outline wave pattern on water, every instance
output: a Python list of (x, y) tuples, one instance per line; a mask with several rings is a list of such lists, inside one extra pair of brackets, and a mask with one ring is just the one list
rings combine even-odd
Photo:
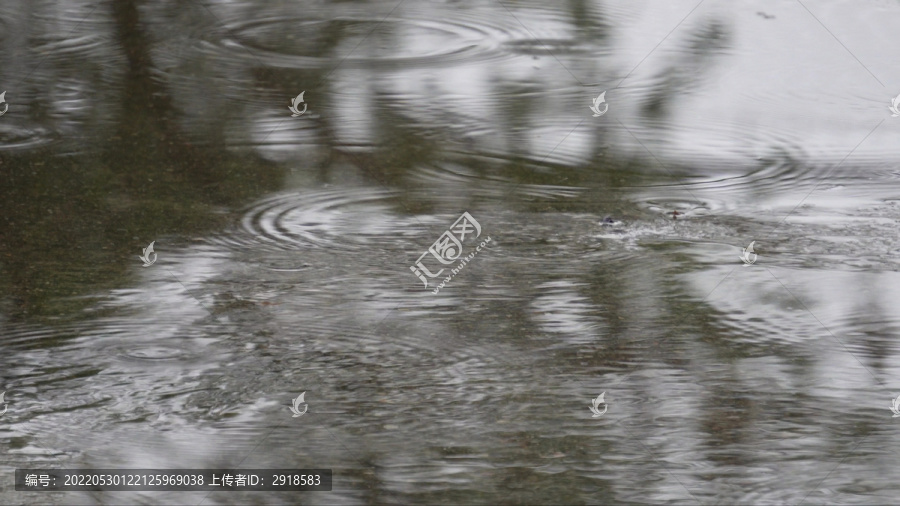
[[(376, 64), (381, 68), (416, 66), (443, 66), (502, 58), (507, 53), (501, 50), (500, 43), (516, 35), (523, 38), (529, 37), (519, 24), (479, 15), (476, 11), (446, 9), (441, 17), (435, 18), (432, 13), (410, 4), (389, 17), (375, 15), (368, 9), (356, 8), (348, 4), (342, 4), (340, 10), (328, 9), (318, 12), (314, 9), (304, 8), (304, 13), (286, 12), (265, 16), (224, 21), (228, 36), (219, 42), (219, 49), (231, 52), (242, 47), (267, 65), (277, 67), (304, 68), (330, 66), (331, 58), (320, 56), (322, 48), (317, 45), (321, 34), (337, 30), (347, 35), (345, 53), (349, 53), (354, 41), (361, 41), (365, 35), (367, 46), (341, 59), (341, 66), (348, 68), (366, 68)], [(293, 33), (291, 39), (297, 43), (290, 46), (283, 44), (283, 35), (286, 30)]]

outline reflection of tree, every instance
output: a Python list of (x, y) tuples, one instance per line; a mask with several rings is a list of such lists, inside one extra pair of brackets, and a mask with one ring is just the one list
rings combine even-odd
[[(204, 135), (204, 145), (189, 142), (179, 124), (170, 91), (155, 77), (150, 43), (144, 32), (137, 1), (125, 1), (110, 3), (115, 42), (125, 58), (106, 63), (106, 67), (121, 65), (121, 82), (93, 78), (78, 65), (79, 72), (66, 76), (94, 102), (89, 111), (116, 125), (108, 139), (109, 130), (90, 124), (77, 126), (90, 155), (65, 155), (68, 146), (2, 155), (0, 159), (0, 211), (6, 219), (0, 221), (0, 285), (13, 302), (12, 315), (58, 314), (67, 310), (58, 299), (121, 284), (118, 278), (133, 265), (141, 248), (162, 234), (195, 232), (222, 225), (210, 214), (210, 206), (237, 202), (275, 187), (275, 173), (254, 159), (232, 154), (221, 148), (221, 137), (214, 130)], [(21, 88), (59, 81), (59, 75), (71, 71), (72, 50), (48, 54)], [(54, 95), (37, 92), (31, 112), (40, 123), (48, 121), (43, 97)], [(109, 47), (85, 44), (83, 58), (104, 57)], [(101, 17), (106, 11), (99, 9), (92, 16)], [(110, 107), (118, 99), (122, 100), (120, 107)], [(90, 302), (73, 302), (75, 308)]]
[[(337, 19), (302, 28), (311, 37), (291, 43), (326, 63), (314, 68), (269, 68), (253, 59), (253, 51), (277, 51), (286, 43), (275, 29), (253, 37), (221, 27), (222, 20), (206, 9), (139, 9), (136, 0), (111, 3), (111, 11), (96, 11), (94, 17), (109, 13), (117, 55), (105, 68), (118, 68), (118, 79), (80, 83), (84, 89), (95, 87), (95, 102), (115, 127), (107, 140), (89, 139), (87, 144), (103, 147), (100, 157), (68, 157), (63, 165), (50, 150), (6, 157), (0, 171), (18, 172), (1, 191), (21, 195), (23, 186), (41, 189), (27, 205), (14, 207), (1, 203), (15, 228), (0, 226), (11, 274), (9, 293), (18, 294), (23, 309), (54, 293), (71, 293), (90, 284), (84, 278), (114, 280), (113, 274), (126, 268), (122, 258), (131, 258), (159, 234), (199, 232), (219, 225), (209, 211), (211, 205), (237, 202), (276, 187), (275, 172), (227, 149), (230, 132), (248, 120), (246, 103), (228, 103), (227, 96), (253, 99), (253, 88), (271, 89), (286, 100), (297, 92), (298, 83), (322, 83), (324, 87), (313, 91), (322, 98), (342, 75), (333, 72), (354, 45), (373, 28), (371, 23)], [(415, 105), (393, 91), (381, 75), (405, 71), (401, 68), (367, 67), (375, 86), (370, 113), (376, 122), (369, 150), (346, 150), (332, 119), (325, 113), (314, 122), (314, 134), (330, 160), (351, 160), (375, 184), (408, 189), (411, 171), (451, 158), (482, 176), (498, 176), (518, 184), (575, 186), (605, 188), (636, 184), (633, 162), (607, 157), (580, 165), (541, 168), (540, 154), (527, 149), (527, 132), (542, 124), (542, 91), (534, 85), (502, 77), (493, 80), (495, 117), (436, 102), (424, 117), (418, 114)], [(206, 55), (210, 61), (202, 63), (189, 39), (203, 36), (197, 25), (232, 38), (248, 49), (225, 62), (222, 56)], [(372, 53), (382, 58), (410, 43), (388, 23), (372, 34), (378, 45), (365, 45), (354, 57)], [(688, 63), (701, 59), (720, 46), (724, 30), (713, 22), (694, 34)], [(474, 128), (499, 132), (503, 142), (493, 161), (471, 151), (467, 133)], [(589, 32), (594, 25), (584, 20), (588, 10), (584, 2), (572, 1), (570, 18)], [(65, 64), (41, 66), (35, 76), (50, 83)], [(49, 183), (46, 170), (29, 177), (31, 167), (43, 167), (66, 172), (55, 176), (66, 185)], [(55, 285), (64, 269), (83, 272), (63, 288)], [(547, 211), (567, 209), (571, 202), (533, 203)], [(426, 207), (430, 204), (412, 199), (399, 212)], [(677, 66), (667, 86), (684, 85)], [(594, 200), (574, 204), (592, 208), (608, 204)], [(91, 244), (76, 256), (71, 249), (78, 244)], [(198, 117), (201, 111), (218, 115), (215, 121)], [(568, 64), (578, 65), (572, 54), (559, 56)], [(325, 182), (331, 163), (318, 167)], [(229, 78), (234, 89), (216, 90)], [(27, 269), (23, 259), (27, 258), (40, 269)], [(189, 108), (190, 102), (205, 102), (205, 108)], [(461, 138), (458, 131), (461, 124), (467, 125)], [(446, 148), (459, 138), (453, 149)]]
[(610, 27), (604, 22), (603, 13), (594, 11), (586, 0), (568, 0), (568, 9), (570, 16), (570, 22), (580, 30), (579, 38), (585, 39), (589, 39), (596, 44), (600, 39), (604, 39), (608, 36)]
[(700, 25), (696, 30), (688, 35), (686, 47), (682, 48), (674, 60), (656, 76), (656, 82), (644, 104), (644, 111), (646, 115), (657, 116), (666, 113), (671, 100), (675, 100), (678, 95), (690, 91), (704, 76), (709, 67), (713, 57), (727, 48), (730, 40), (729, 32), (722, 22), (712, 18)]
[[(172, 23), (174, 32), (199, 22), (211, 23), (205, 8), (192, 7), (191, 16), (171, 17), (130, 0), (118, 0), (94, 16), (111, 15), (114, 45), (97, 54), (86, 48), (88, 60), (119, 54), (100, 66), (65, 65), (68, 54), (51, 55), (23, 88), (33, 95), (49, 94), (43, 83), (73, 82), (93, 102), (78, 114), (94, 114), (96, 122), (69, 129), (84, 132), (88, 155), (71, 155), (71, 145), (0, 155), (0, 289), (15, 306), (2, 309), (14, 317), (74, 313), (86, 302), (59, 302), (126, 284), (125, 273), (138, 267), (140, 249), (163, 234), (202, 234), (224, 225), (211, 208), (232, 205), (278, 188), (280, 172), (254, 157), (235, 153), (234, 132), (248, 130), (253, 104), (276, 96), (287, 122), (287, 101), (302, 89), (335, 99), (332, 110), (343, 107), (347, 83), (362, 74), (373, 93), (359, 114), (372, 115), (371, 142), (361, 147), (345, 141), (324, 100), (316, 106), (322, 114), (299, 128), (328, 155), (317, 168), (304, 159), (302, 168), (321, 171), (319, 182), (337, 182), (338, 168), (351, 162), (367, 177), (366, 183), (410, 191), (395, 212), (433, 212), (439, 199), (452, 193), (463, 204), (494, 208), (497, 254), (483, 251), (451, 286), (463, 303), (451, 321), (457, 336), (498, 342), (523, 351), (521, 370), (534, 369), (551, 391), (571, 378), (584, 378), (584, 370), (637, 372), (648, 365), (648, 355), (676, 372), (693, 372), (692, 352), (716, 355), (708, 362), (734, 361), (736, 347), (718, 325), (726, 318), (712, 304), (685, 297), (677, 280), (693, 267), (664, 250), (645, 247), (643, 259), (610, 267), (588, 228), (563, 230), (562, 218), (531, 229), (538, 216), (581, 212), (591, 215), (639, 213), (630, 202), (635, 190), (656, 182), (643, 163), (599, 151), (609, 128), (597, 121), (589, 160), (569, 164), (542, 162), (543, 153), (526, 145), (532, 132), (546, 125), (546, 102), (557, 89), (573, 86), (569, 75), (552, 75), (539, 85), (527, 78), (503, 75), (501, 64), (521, 65), (522, 59), (499, 63), (483, 104), (487, 114), (442, 101), (441, 85), (419, 97), (395, 84), (408, 84), (424, 73), (416, 65), (384, 67), (372, 63), (359, 72), (333, 72), (372, 24), (338, 19), (317, 24), (310, 39), (288, 43), (273, 29), (262, 42), (232, 33), (249, 51), (217, 57), (182, 45), (186, 38), (152, 37), (149, 24)], [(753, 393), (735, 368), (703, 381), (714, 384), (702, 404), (699, 427), (689, 434), (715, 448), (744, 450), (755, 427)], [(572, 292), (585, 300), (586, 313), (603, 324), (597, 341), (568, 345), (536, 332), (534, 303), (547, 280), (578, 280)], [(669, 114), (668, 98), (693, 88), (716, 52), (727, 46), (728, 33), (714, 20), (690, 34), (687, 50), (661, 72), (646, 98), (646, 115)], [(869, 333), (868, 351), (874, 367), (882, 367), (890, 348), (878, 323), (859, 323), (874, 312), (860, 309), (850, 325)], [(356, 55), (388, 56), (408, 41), (403, 31), (385, 24)], [(312, 66), (280, 67), (253, 59), (253, 52), (298, 48), (318, 59)], [(369, 503), (393, 497), (376, 474), (351, 468), (346, 474), (356, 477)], [(593, 188), (576, 197), (555, 200), (530, 197), (516, 191), (531, 185)], [(584, 1), (571, 0), (571, 17), (582, 43), (596, 29)], [(417, 171), (450, 163), (466, 168), (466, 176), (417, 183)], [(36, 99), (28, 120), (57, 126), (59, 112)], [(474, 149), (465, 136), (477, 128), (500, 140), (495, 151)], [(747, 467), (748, 453), (711, 453), (706, 460)], [(587, 115), (588, 95), (560, 94), (558, 111), (571, 105)], [(633, 381), (627, 386), (649, 400), (660, 386)], [(503, 198), (485, 198), (484, 184), (502, 181)], [(485, 480), (518, 482), (520, 466)], [(776, 356), (797, 356), (796, 349), (766, 347), (762, 352)], [(364, 467), (378, 468), (382, 456), (367, 448)], [(633, 429), (642, 441), (655, 437), (659, 427)], [(661, 273), (648, 267), (647, 256), (659, 265), (671, 261), (671, 270)], [(247, 17), (268, 6), (246, 1)], [(595, 482), (577, 475), (567, 490)], [(497, 208), (519, 207), (506, 223)], [(483, 315), (500, 315), (495, 319), (465, 314), (470, 303)], [(418, 283), (405, 269), (396, 273), (411, 285)], [(566, 63), (587, 60), (571, 55), (559, 56)], [(549, 477), (541, 475), (535, 483), (551, 485)], [(578, 436), (576, 449), (593, 437)], [(673, 437), (666, 444), (690, 444)], [(678, 328), (660, 329), (674, 321)], [(521, 459), (519, 454), (495, 459)]]

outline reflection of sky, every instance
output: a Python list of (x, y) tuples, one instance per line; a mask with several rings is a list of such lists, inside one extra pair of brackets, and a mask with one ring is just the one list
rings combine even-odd
[[(882, 120), (890, 120), (888, 105), (900, 88), (900, 69), (884, 60), (888, 29), (900, 13), (900, 6), (895, 4), (891, 12), (879, 12), (878, 7), (860, 13), (857, 5), (845, 2), (832, 4), (826, 8), (810, 6), (825, 28), (797, 3), (782, 3), (766, 12), (777, 15), (776, 19), (766, 20), (752, 12), (759, 7), (749, 5), (729, 13), (735, 46), (711, 73), (715, 78), (699, 89), (693, 89), (680, 108), (681, 129), (695, 131), (679, 137), (680, 145), (693, 148), (708, 145), (716, 130), (724, 127), (729, 135), (741, 134), (742, 140), (776, 141), (780, 138), (800, 146), (816, 158), (842, 159)], [(900, 154), (891, 139), (896, 134), (885, 124), (856, 151), (855, 158)], [(848, 28), (846, 20), (859, 24), (859, 18), (868, 18), (868, 27)], [(658, 51), (647, 61), (663, 58), (664, 51)], [(838, 36), (839, 43), (826, 29)]]
[[(697, 2), (663, 2), (646, 9), (610, 7), (615, 28), (609, 49), (598, 44), (596, 57), (566, 54), (554, 40), (571, 40), (572, 30), (556, 16), (523, 7), (514, 8), (515, 15), (528, 29), (513, 33), (491, 33), (486, 37), (505, 37), (506, 43), (524, 40), (532, 34), (548, 39), (547, 46), (561, 53), (555, 59), (536, 50), (537, 59), (530, 54), (441, 67), (411, 64), (385, 70), (340, 71), (334, 107), (343, 141), (351, 145), (376, 139), (375, 125), (367, 118), (365, 99), (374, 89), (402, 99), (403, 114), (425, 123), (445, 122), (451, 112), (503, 129), (497, 110), (528, 106), (526, 146), (540, 159), (564, 139), (558, 150), (584, 162), (590, 151), (593, 123), (621, 121), (640, 136), (658, 137), (639, 109), (650, 93), (663, 93), (671, 114), (660, 120), (665, 127), (664, 145), (648, 144), (653, 150), (678, 158), (742, 158), (749, 163), (775, 145), (799, 149), (816, 158), (841, 159), (881, 121), (891, 119), (887, 107), (897, 91), (889, 85), (900, 80), (900, 70), (890, 65), (883, 44), (888, 31), (900, 12), (900, 7), (886, 5), (861, 13), (851, 2), (811, 8), (826, 28), (798, 4), (751, 5), (710, 3), (697, 9), (654, 50)], [(713, 18), (722, 22), (728, 36), (725, 49), (711, 52), (709, 60), (700, 63), (685, 50), (692, 33)], [(424, 36), (422, 29), (397, 29), (404, 24), (395, 22), (391, 46), (383, 51), (425, 57), (436, 52), (434, 39), (445, 43), (454, 39)], [(890, 124), (886, 124), (857, 149), (856, 157), (897, 155)], [(589, 116), (590, 99), (606, 88), (611, 111), (603, 120)], [(527, 85), (535, 96), (499, 96), (498, 83)], [(686, 81), (667, 94), (661, 86), (667, 73)], [(630, 135), (613, 126), (617, 145), (634, 145)], [(613, 87), (649, 53), (618, 90)], [(584, 63), (593, 61), (607, 70), (587, 70)], [(854, 58), (855, 54), (886, 86), (882, 85)], [(776, 18), (767, 20), (756, 14), (761, 9)], [(847, 27), (846, 20), (854, 19), (855, 30)], [(452, 20), (453, 10), (440, 14)], [(402, 19), (406, 13), (401, 9), (394, 15)], [(372, 72), (379, 74), (372, 86)], [(584, 124), (569, 135), (582, 119)]]

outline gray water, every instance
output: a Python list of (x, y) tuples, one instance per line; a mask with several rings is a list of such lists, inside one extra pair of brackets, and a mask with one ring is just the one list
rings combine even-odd
[[(888, 108), (900, 91), (898, 1), (761, 1), (356, 1), (56, 2), (6, 1), (0, 13), (0, 85), (9, 108), (0, 121), (0, 366), (7, 410), (0, 418), (0, 504), (893, 504), (898, 493), (900, 424), (889, 408), (899, 393), (900, 267), (900, 121)], [(15, 492), (13, 469), (38, 468), (331, 468), (335, 475), (331, 492)], [(461, 243), (465, 256), (489, 236), (491, 241), (434, 294), (447, 272), (424, 285), (410, 268), (467, 211), (482, 231)], [(304, 391), (308, 413), (292, 418), (291, 401)], [(138, 256), (153, 241), (158, 260), (145, 268)], [(595, 118), (589, 106), (604, 90), (607, 112)], [(307, 111), (293, 118), (288, 107), (302, 91)], [(758, 257), (745, 267), (740, 254), (753, 240)], [(603, 393), (606, 413), (592, 417), (591, 401)]]

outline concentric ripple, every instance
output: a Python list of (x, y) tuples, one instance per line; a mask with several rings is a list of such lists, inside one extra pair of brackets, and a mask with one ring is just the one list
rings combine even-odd
[[(450, 10), (435, 18), (433, 10), (417, 13), (414, 8), (407, 8), (386, 18), (342, 4), (344, 8), (321, 19), (311, 18), (309, 13), (257, 17), (251, 21), (243, 20), (227, 22), (227, 36), (218, 43), (231, 54), (239, 47), (248, 48), (255, 58), (270, 66), (296, 68), (316, 68), (329, 60), (322, 54), (347, 55), (341, 62), (341, 68), (366, 67), (376, 63), (382, 68), (398, 65), (406, 66), (438, 65), (443, 66), (456, 63), (469, 63), (499, 58), (507, 54), (501, 45), (506, 40), (529, 37), (527, 32), (513, 20), (500, 24), (486, 24), (485, 20), (491, 18), (468, 12)], [(342, 42), (332, 51), (322, 49), (320, 42), (334, 32), (341, 34)], [(292, 33), (291, 38), (296, 44), (285, 45), (284, 33)]]
[(402, 209), (389, 203), (396, 193), (382, 190), (361, 188), (357, 189), (341, 189), (296, 193), (283, 193), (261, 200), (245, 211), (240, 230), (211, 240), (231, 248), (240, 247), (274, 250), (293, 250), (299, 248), (323, 248), (347, 250), (358, 250), (366, 248), (377, 242), (396, 241), (404, 237), (417, 236), (421, 231), (421, 224), (414, 218), (400, 216)]
[(688, 218), (694, 216), (700, 216), (727, 210), (727, 205), (725, 201), (719, 200), (705, 201), (701, 202), (684, 200), (675, 197), (659, 196), (652, 197), (648, 196), (638, 202), (638, 206), (650, 212), (666, 215), (670, 218), (675, 210), (679, 213), (674, 220)]

